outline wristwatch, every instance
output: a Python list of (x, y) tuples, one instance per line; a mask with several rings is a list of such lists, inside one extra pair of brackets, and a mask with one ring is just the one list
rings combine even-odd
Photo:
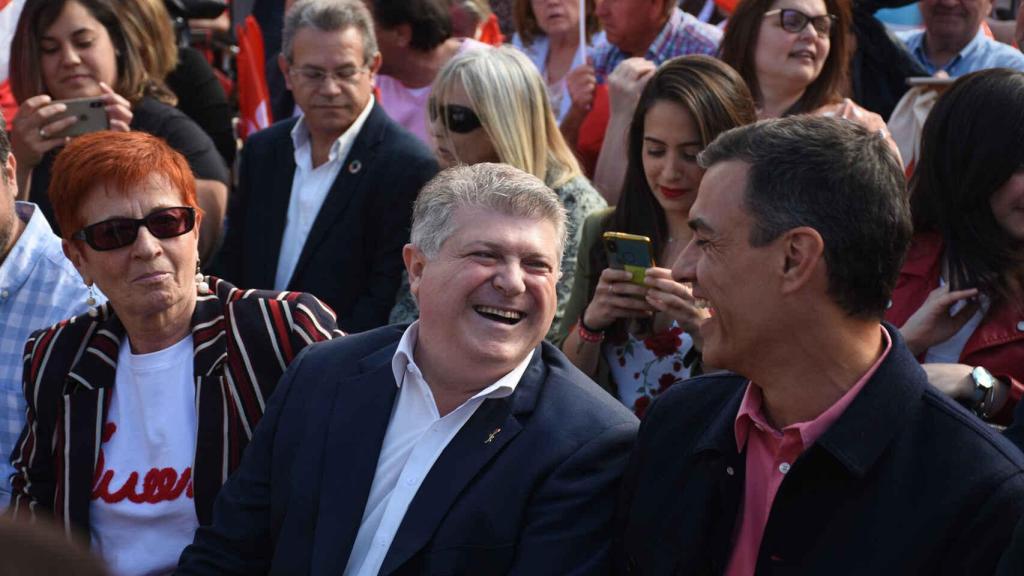
[(988, 419), (993, 415), (991, 409), (994, 393), (998, 385), (998, 381), (988, 370), (981, 366), (977, 366), (970, 371), (970, 376), (975, 385), (972, 406), (975, 413), (984, 420)]

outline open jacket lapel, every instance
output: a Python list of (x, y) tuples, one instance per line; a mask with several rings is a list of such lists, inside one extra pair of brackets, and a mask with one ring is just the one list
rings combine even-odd
[(459, 496), (479, 473), (522, 429), (520, 418), (533, 409), (546, 376), (541, 347), (539, 347), (511, 397), (485, 400), (469, 420), (450, 442), (434, 464), (411, 502), (380, 570), (381, 575), (391, 574), (417, 553), (430, 541), (441, 522)]
[[(345, 213), (354, 196), (358, 193), (372, 193), (359, 190), (363, 186), (371, 186), (372, 182), (363, 183), (363, 179), (375, 157), (375, 150), (383, 135), (383, 130), (386, 125), (384, 113), (377, 104), (373, 104), (373, 108), (356, 138), (315, 219), (292, 275), (292, 279), (300, 278), (304, 269), (314, 253), (323, 242), (332, 228), (346, 220)], [(287, 203), (282, 213), (287, 213)]]
[(115, 379), (119, 347), (125, 332), (123, 326), (108, 304), (101, 307), (99, 316), (88, 329), (88, 334), (80, 351), (66, 378), (63, 397), (63, 421), (59, 425), (64, 437), (64, 454), (55, 455), (64, 463), (59, 472), (64, 476), (57, 483), (67, 492), (57, 501), (62, 501), (66, 529), (73, 525), (87, 530), (89, 526), (89, 509), (97, 460), (101, 442), (100, 438)]
[(397, 391), (391, 366), (391, 359), (397, 348), (397, 341), (392, 345), (384, 348), (367, 357), (361, 364), (365, 369), (338, 382), (327, 426), (327, 438), (322, 457), (324, 464), (319, 490), (320, 495), (311, 563), (314, 573), (340, 574), (344, 571), (363, 516)]

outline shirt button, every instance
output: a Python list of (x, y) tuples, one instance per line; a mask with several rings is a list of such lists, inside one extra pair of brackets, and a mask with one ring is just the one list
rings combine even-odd
[(735, 474), (734, 468), (730, 466), (726, 468), (726, 471), (727, 475), (732, 476)]
[[(9, 295), (9, 291), (7, 289), (3, 289), (0, 293), (0, 298), (7, 299)], [(1018, 325), (1018, 328), (1020, 328), (1020, 325)]]
[(405, 484), (410, 487), (415, 486), (418, 480), (414, 477), (409, 477), (405, 480)]
[(890, 298), (890, 300), (888, 300), (886, 305), (886, 309), (891, 309), (893, 305), (893, 302)]
[[(1024, 332), (1024, 321), (1022, 321), (1017, 323), (1016, 327), (1018, 331), (1023, 332)], [(6, 290), (5, 292), (5, 298), (6, 296)]]
[(779, 465), (779, 471), (784, 474), (788, 473), (790, 469), (790, 464), (785, 462)]

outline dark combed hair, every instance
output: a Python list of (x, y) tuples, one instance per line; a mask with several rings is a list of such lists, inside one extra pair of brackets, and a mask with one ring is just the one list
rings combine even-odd
[(893, 291), (912, 233), (910, 213), (902, 169), (888, 145), (879, 134), (851, 121), (810, 115), (798, 115), (780, 119), (766, 120), (724, 133), (699, 156), (700, 162), (705, 169), (724, 161), (739, 160), (749, 165), (748, 181), (743, 200), (745, 210), (754, 221), (748, 241), (753, 246), (764, 246), (792, 228), (807, 226), (816, 230), (823, 240), (828, 279), (828, 294), (851, 317), (881, 318)]
[(440, 0), (374, 0), (373, 17), (381, 27), (390, 29), (402, 24), (410, 25), (412, 35), (410, 44), (412, 48), (422, 51), (432, 50), (451, 37), (453, 28), (450, 13), (446, 4)]
[[(838, 101), (847, 78), (849, 65), (847, 36), (852, 24), (850, 0), (824, 0), (827, 12), (836, 16), (836, 21), (832, 28), (829, 51), (819, 75), (806, 89), (801, 98), (783, 115), (811, 112), (825, 105)], [(719, 50), (721, 59), (738, 71), (747, 84), (756, 101), (761, 105), (763, 97), (756, 73), (755, 53), (765, 12), (771, 9), (774, 0), (743, 0), (737, 4), (736, 9), (729, 19)]]
[[(700, 133), (701, 145), (706, 146), (724, 131), (756, 121), (756, 111), (749, 91), (737, 73), (717, 59), (701, 55), (690, 55), (669, 60), (662, 64), (646, 85), (642, 92), (633, 116), (628, 136), (627, 168), (624, 186), (615, 210), (603, 229), (650, 236), (655, 254), (660, 254), (667, 242), (668, 228), (665, 213), (652, 192), (644, 172), (643, 161), (644, 122), (651, 107), (658, 102), (670, 102), (680, 105), (689, 112)], [(609, 266), (602, 242), (597, 242), (589, 255), (593, 270), (598, 272)], [(598, 279), (595, 273), (588, 287), (589, 300), (593, 298)], [(625, 323), (620, 323), (616, 330), (625, 330)]]
[(991, 209), (990, 199), (1024, 164), (1024, 73), (1004, 68), (996, 68), (963, 75), (941, 96), (929, 115), (922, 133), (920, 155), (911, 183), (911, 207), (916, 232), (934, 232), (943, 236), (950, 286), (954, 289), (977, 288), (996, 303), (1009, 302), (1024, 310), (1024, 248), (999, 225)]

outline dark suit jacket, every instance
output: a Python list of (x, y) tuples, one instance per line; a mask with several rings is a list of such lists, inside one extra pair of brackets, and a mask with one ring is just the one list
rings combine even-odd
[[(386, 575), (427, 574), (606, 574), (609, 566), (612, 515), (619, 482), (637, 426), (635, 417), (575, 368), (550, 343), (541, 344), (511, 397), (485, 400), (437, 459), (407, 510), (379, 574)], [(285, 375), (241, 467), (228, 482), (215, 505), (213, 526), (198, 530), (194, 544), (184, 551), (177, 574), (342, 574), (362, 518), (397, 390), (391, 362), (403, 329), (391, 326), (341, 339), (342, 345), (312, 346)]]
[[(339, 336), (333, 313), (309, 294), (241, 290), (218, 278), (208, 278), (212, 293), (199, 298), (191, 320), (196, 387), (197, 443), (193, 469), (194, 500), (199, 524), (209, 524), (214, 500), (228, 473), (237, 467), (264, 410), (265, 403), (288, 365), (307, 344)], [(98, 317), (82, 315), (34, 333), (25, 344), (24, 386), (28, 407), (26, 425), (11, 456), (16, 472), (12, 479), (13, 490), (10, 515), (31, 517), (44, 511), (62, 521), (68, 533), (74, 526), (88, 534), (90, 501), (99, 449), (97, 445), (115, 383), (119, 346), (127, 332), (109, 303), (101, 307)]]
[[(347, 332), (357, 332), (386, 324), (389, 312), (393, 308), (403, 269), (401, 249), (408, 242), (412, 205), (421, 187), (438, 171), (433, 154), (416, 138), (390, 120), (379, 105), (374, 105), (322, 206), (302, 250), (287, 289), (312, 293), (336, 310), (339, 326)], [(220, 275), (240, 286), (268, 289), (273, 288), (295, 169), (294, 148), (290, 133), (298, 119), (288, 119), (255, 134), (246, 143), (240, 164), (239, 185), (229, 215), (227, 236), (219, 260)]]
[[(929, 384), (924, 373), (893, 327), (887, 325), (894, 342), (888, 357), (843, 414), (790, 468), (775, 498), (759, 553), (757, 574), (830, 575), (991, 574), (1024, 509), (1024, 457), (1012, 445)], [(621, 538), (620, 573), (652, 575), (723, 573), (729, 558), (744, 487), (745, 453), (738, 453), (733, 426), (747, 382), (743, 377), (727, 374), (705, 376), (674, 387), (654, 403), (644, 419), (625, 480), (620, 514)]]

